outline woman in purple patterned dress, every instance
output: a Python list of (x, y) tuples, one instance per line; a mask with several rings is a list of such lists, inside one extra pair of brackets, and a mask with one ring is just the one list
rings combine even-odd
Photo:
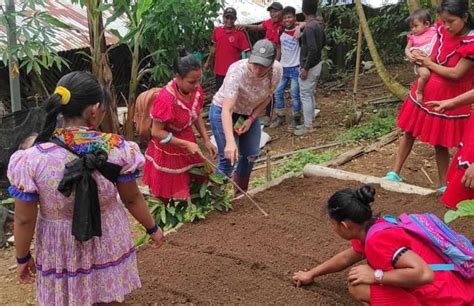
[[(21, 283), (33, 282), (36, 273), (37, 299), (40, 305), (88, 305), (98, 303), (112, 303), (123, 302), (127, 294), (141, 286), (136, 263), (136, 253), (124, 207), (146, 228), (157, 248), (161, 245), (163, 236), (149, 212), (144, 199), (138, 188), (135, 180), (139, 169), (144, 164), (144, 158), (136, 144), (126, 141), (117, 135), (102, 133), (94, 130), (102, 121), (107, 100), (104, 91), (96, 79), (89, 72), (72, 72), (61, 78), (54, 93), (47, 102), (47, 113), (46, 123), (32, 148), (16, 152), (11, 158), (8, 169), (8, 175), (11, 185), (9, 192), (15, 199), (15, 221), (14, 228), (17, 262), (17, 276)], [(55, 129), (56, 117), (61, 113), (64, 118), (64, 128)], [(30, 245), (36, 230), (35, 259), (30, 252)]]

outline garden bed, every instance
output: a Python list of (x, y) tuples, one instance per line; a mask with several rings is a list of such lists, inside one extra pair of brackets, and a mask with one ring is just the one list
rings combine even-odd
[[(323, 204), (332, 193), (342, 188), (360, 186), (360, 183), (326, 178), (292, 178), (255, 196), (269, 214), (266, 218), (245, 198), (234, 203), (234, 211), (227, 213), (211, 213), (206, 220), (196, 225), (186, 224), (178, 232), (167, 237), (165, 245), (158, 251), (149, 247), (143, 247), (138, 254), (139, 269), (143, 287), (129, 295), (127, 303), (187, 303), (200, 304), (219, 303), (312, 304), (337, 305), (353, 303), (346, 289), (346, 271), (321, 278), (313, 285), (296, 289), (291, 282), (292, 273), (299, 269), (310, 268), (349, 246), (348, 242), (341, 239), (334, 233), (322, 209)], [(373, 207), (377, 212), (396, 215), (405, 212), (432, 212), (442, 217), (446, 210), (439, 202), (436, 195), (422, 196), (396, 193), (377, 188), (376, 202)], [(452, 223), (452, 227), (470, 238), (474, 239), (474, 218), (463, 218)]]

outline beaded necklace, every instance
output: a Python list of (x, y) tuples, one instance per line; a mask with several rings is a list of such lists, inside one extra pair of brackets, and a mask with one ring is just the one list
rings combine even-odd
[(73, 150), (78, 154), (89, 153), (100, 151), (104, 151), (107, 155), (112, 148), (118, 148), (122, 146), (124, 142), (123, 138), (116, 134), (99, 132), (86, 127), (71, 127), (69, 128), (59, 128), (55, 129), (53, 136), (57, 138)]

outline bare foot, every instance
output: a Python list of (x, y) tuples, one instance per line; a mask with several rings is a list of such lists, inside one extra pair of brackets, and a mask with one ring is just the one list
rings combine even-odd
[(417, 90), (416, 95), (416, 97), (417, 101), (421, 103), (422, 101), (423, 103), (423, 94), (422, 92), (418, 92)]

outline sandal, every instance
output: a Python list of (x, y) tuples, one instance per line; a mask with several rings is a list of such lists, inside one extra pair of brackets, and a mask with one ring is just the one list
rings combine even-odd
[(391, 171), (387, 173), (383, 178), (394, 182), (401, 182), (404, 180), (396, 173), (397, 172)]

